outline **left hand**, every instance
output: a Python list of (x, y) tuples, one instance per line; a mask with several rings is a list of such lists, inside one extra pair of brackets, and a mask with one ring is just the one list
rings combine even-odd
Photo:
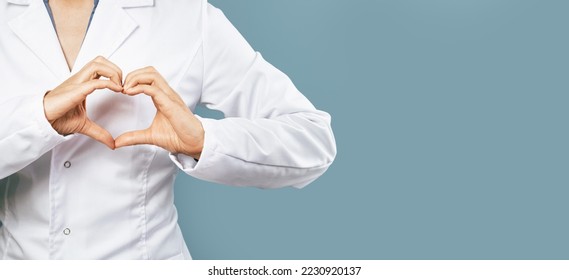
[(115, 144), (116, 148), (141, 144), (149, 144), (159, 146), (172, 153), (181, 153), (199, 159), (203, 148), (204, 138), (205, 133), (201, 123), (186, 105), (180, 96), (171, 88), (163, 77), (152, 67), (147, 67), (135, 71), (129, 74), (125, 80), (123, 93), (132, 96), (140, 94), (144, 94), (150, 96), (157, 110), (155, 117), (151, 125), (147, 129), (136, 131), (126, 132), (115, 139)]

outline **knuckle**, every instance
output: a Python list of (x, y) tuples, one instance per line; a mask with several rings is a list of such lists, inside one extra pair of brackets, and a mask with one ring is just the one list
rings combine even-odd
[(95, 73), (98, 68), (99, 68), (101, 64), (97, 62), (93, 61), (93, 62), (89, 64), (89, 71)]

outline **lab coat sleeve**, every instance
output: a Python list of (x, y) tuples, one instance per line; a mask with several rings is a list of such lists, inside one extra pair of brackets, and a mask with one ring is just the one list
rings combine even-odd
[(45, 117), (43, 105), (43, 94), (33, 94), (31, 95), (15, 95), (0, 97), (0, 130), (0, 179), (7, 177), (16, 172), (22, 169), (68, 138), (60, 135), (54, 130)]
[(225, 118), (221, 120), (201, 118), (205, 133), (205, 144), (199, 161), (181, 154), (171, 155), (174, 162), (186, 173), (200, 179), (233, 186), (253, 186), (263, 188), (274, 188), (288, 186), (302, 188), (316, 179), (328, 169), (336, 154), (336, 146), (330, 123), (332, 119), (328, 113), (317, 110), (296, 88), (287, 76), (263, 59), (260, 53), (255, 52), (219, 9), (206, 3), (204, 14), (203, 35), (203, 55), (204, 75), (201, 103), (207, 107), (224, 113)]

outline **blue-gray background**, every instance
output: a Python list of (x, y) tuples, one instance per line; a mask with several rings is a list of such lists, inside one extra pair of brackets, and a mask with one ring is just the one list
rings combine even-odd
[(569, 255), (569, 134), (567, 130), (569, 71), (569, 1), (483, 0), (281, 0), (218, 0), (210, 2), (221, 8), (252, 45), (271, 62), (288, 74), (317, 107), (331, 113), (339, 152), (335, 163), (323, 177), (303, 190), (286, 189), (269, 191), (247, 188), (235, 188), (205, 183), (180, 174), (176, 186), (176, 201), (185, 238), (194, 258), (203, 259), (567, 259)]

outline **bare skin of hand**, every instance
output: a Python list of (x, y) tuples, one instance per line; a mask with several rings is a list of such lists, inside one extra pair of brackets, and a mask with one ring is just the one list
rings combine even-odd
[(203, 147), (205, 133), (201, 123), (186, 105), (180, 96), (171, 88), (163, 77), (152, 67), (147, 67), (135, 71), (127, 75), (125, 80), (123, 93), (132, 96), (143, 94), (150, 96), (157, 110), (155, 117), (151, 125), (146, 130), (133, 131), (120, 135), (115, 141), (116, 148), (133, 145), (144, 144), (149, 144), (158, 146), (172, 153), (179, 153), (191, 156), (196, 159), (200, 157)]
[[(87, 96), (96, 90), (101, 89), (109, 89), (116, 92), (122, 92), (122, 71), (113, 63), (102, 57), (97, 57), (86, 65), (77, 73), (57, 87), (46, 94), (44, 98), (44, 111), (47, 119), (55, 130), (62, 135), (66, 135), (77, 133), (86, 135), (106, 145), (111, 149), (115, 149), (115, 142), (112, 136), (109, 132), (92, 121), (87, 116), (85, 102)], [(103, 77), (108, 79), (99, 79)]]

